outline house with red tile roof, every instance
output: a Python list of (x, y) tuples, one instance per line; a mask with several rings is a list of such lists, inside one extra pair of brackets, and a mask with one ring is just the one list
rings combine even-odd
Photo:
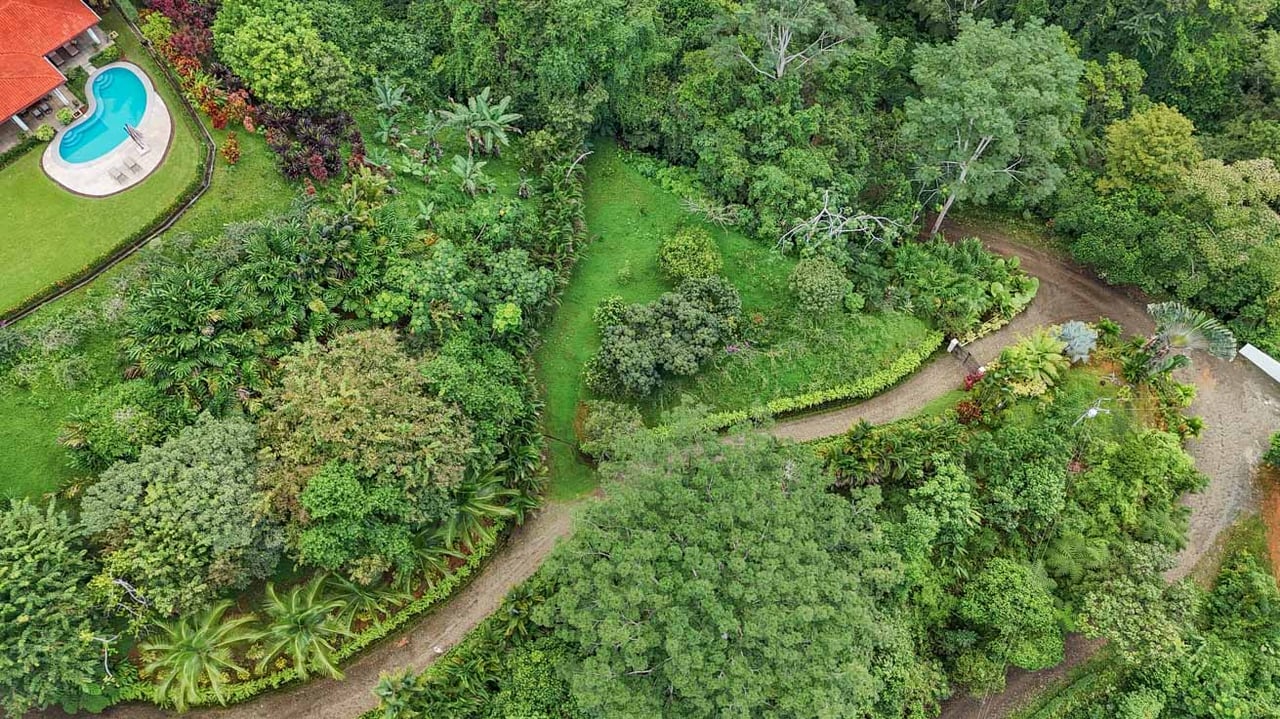
[(85, 60), (96, 47), (104, 43), (105, 37), (98, 28), (99, 16), (81, 0), (0, 0), (0, 123), (12, 121), (23, 132), (30, 131), (30, 124), (21, 116), (29, 111), (35, 120), (48, 110), (50, 94), (63, 106), (73, 105), (74, 99), (64, 86), (66, 78), (62, 70)]

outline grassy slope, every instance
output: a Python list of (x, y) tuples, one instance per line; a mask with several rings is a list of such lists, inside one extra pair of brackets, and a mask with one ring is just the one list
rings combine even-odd
[(0, 171), (0, 193), (4, 209), (0, 214), (0, 279), (0, 308), (12, 307), (40, 289), (74, 273), (152, 221), (175, 200), (196, 175), (202, 148), (176, 97), (153, 60), (140, 47), (135, 36), (129, 32), (117, 12), (108, 13), (102, 24), (104, 30), (116, 30), (126, 59), (139, 65), (150, 75), (175, 120), (174, 133), (168, 154), (160, 168), (138, 185), (108, 198), (87, 198), (70, 193), (47, 178), (40, 165), (45, 145), (37, 146), (12, 165)]
[[(615, 144), (604, 142), (587, 162), (586, 219), (592, 242), (580, 260), (538, 354), (539, 378), (546, 390), (546, 431), (551, 437), (552, 493), (558, 497), (575, 496), (595, 486), (592, 472), (576, 458), (574, 420), (579, 403), (590, 396), (581, 379), (581, 367), (597, 351), (599, 339), (591, 314), (600, 301), (616, 294), (628, 302), (650, 301), (672, 287), (656, 267), (658, 243), (682, 224), (697, 222), (675, 197), (622, 161)], [(651, 422), (663, 411), (687, 399), (719, 409), (742, 408), (852, 379), (876, 371), (894, 359), (903, 348), (917, 344), (928, 330), (924, 324), (908, 316), (841, 315), (817, 324), (795, 317), (787, 280), (795, 262), (736, 232), (708, 226), (725, 257), (725, 273), (741, 293), (746, 316), (759, 316), (767, 340), (760, 346), (732, 357), (726, 356), (697, 377), (678, 382), (642, 406)]]

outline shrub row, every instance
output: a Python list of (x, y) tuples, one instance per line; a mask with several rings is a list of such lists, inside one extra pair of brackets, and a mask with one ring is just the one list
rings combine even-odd
[(89, 63), (98, 68), (117, 61), (121, 58), (121, 50), (119, 44), (113, 44), (91, 57)]
[[(464, 563), (452, 573), (443, 577), (420, 597), (406, 604), (382, 622), (375, 622), (340, 645), (333, 655), (335, 663), (341, 664), (402, 628), (410, 621), (424, 614), (452, 596), (483, 564), (505, 537), (505, 527), (500, 521), (490, 539), (478, 541)], [(228, 684), (224, 689), (227, 704), (241, 703), (267, 691), (276, 689), (300, 680), (294, 666), (244, 682)], [(141, 683), (121, 694), (121, 700), (138, 700), (151, 701), (153, 686), (147, 683)], [(212, 692), (204, 690), (191, 702), (191, 706), (216, 706), (221, 703)]]
[(904, 352), (886, 368), (853, 382), (793, 396), (774, 399), (764, 405), (745, 410), (728, 411), (711, 414), (704, 420), (708, 428), (718, 430), (746, 421), (758, 422), (770, 418), (814, 409), (834, 403), (862, 399), (878, 394), (916, 371), (943, 343), (943, 334), (932, 330), (921, 344)]
[(131, 24), (136, 24), (139, 19), (138, 11), (135, 5), (129, 0), (115, 0), (115, 4), (119, 8), (121, 12)]
[(0, 169), (1, 169), (14, 162), (22, 156), (33, 147), (42, 143), (32, 135), (27, 135), (20, 140), (18, 144), (0, 154)]

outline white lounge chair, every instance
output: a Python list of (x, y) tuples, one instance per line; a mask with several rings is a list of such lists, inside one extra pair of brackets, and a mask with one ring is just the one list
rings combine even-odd
[(114, 179), (120, 184), (127, 184), (128, 179), (124, 172), (117, 166), (111, 166), (108, 170)]

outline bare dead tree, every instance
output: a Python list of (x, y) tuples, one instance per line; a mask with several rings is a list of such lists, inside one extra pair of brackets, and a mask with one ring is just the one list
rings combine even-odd
[(975, 15), (983, 6), (987, 4), (988, 0), (936, 0), (937, 4), (934, 6), (945, 11), (949, 22), (953, 27), (957, 24), (961, 16), (965, 14)]
[(92, 639), (98, 642), (102, 645), (102, 659), (105, 673), (108, 679), (114, 678), (109, 666), (109, 654), (112, 646), (121, 635), (117, 634), (109, 637), (92, 636)]
[(778, 238), (777, 247), (784, 250), (797, 245), (810, 246), (827, 242), (843, 241), (859, 236), (866, 239), (865, 249), (875, 242), (887, 242), (900, 235), (902, 224), (890, 218), (863, 213), (853, 213), (850, 209), (833, 206), (829, 189), (823, 193), (823, 203), (821, 209), (811, 217), (798, 223)]
[(723, 228), (737, 223), (742, 209), (742, 205), (732, 204), (720, 204), (702, 196), (695, 198), (683, 198), (682, 204), (686, 211), (702, 217), (709, 222)]

